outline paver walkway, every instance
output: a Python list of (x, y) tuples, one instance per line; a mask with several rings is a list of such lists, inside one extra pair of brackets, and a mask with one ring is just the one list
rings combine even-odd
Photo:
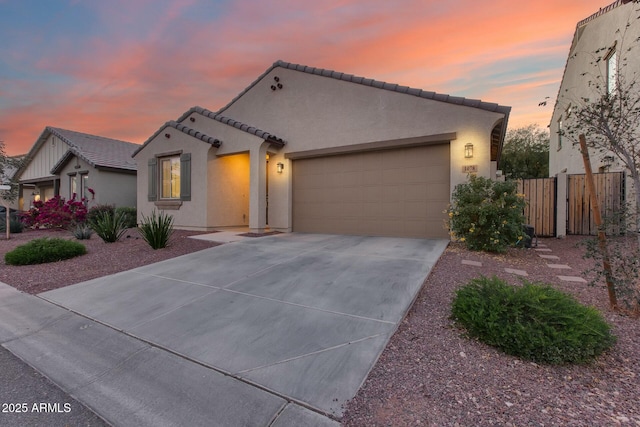
[[(556, 255), (550, 255), (553, 251), (552, 249), (548, 248), (546, 244), (541, 244), (539, 243), (533, 248), (540, 257), (547, 260), (560, 260), (560, 257)], [(556, 275), (560, 280), (570, 282), (575, 282), (588, 283), (585, 279), (579, 276), (563, 275)], [(570, 270), (573, 268), (567, 264), (553, 263), (546, 263), (548, 268), (556, 270)], [(506, 267), (503, 270), (507, 273), (525, 277), (529, 275), (525, 270), (523, 270)], [(461, 261), (462, 265), (477, 267), (482, 267), (482, 262), (465, 259)]]

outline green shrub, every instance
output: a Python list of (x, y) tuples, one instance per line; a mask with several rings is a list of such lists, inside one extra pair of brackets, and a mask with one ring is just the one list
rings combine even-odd
[(113, 205), (101, 204), (96, 205), (90, 208), (87, 214), (86, 219), (89, 224), (93, 224), (97, 218), (101, 213), (106, 212), (113, 216), (115, 213), (115, 208)]
[(127, 228), (137, 228), (137, 211), (135, 207), (123, 207), (125, 206), (116, 208), (115, 212), (116, 214), (121, 213), (125, 214), (125, 224)]
[(523, 213), (525, 205), (524, 194), (517, 194), (517, 183), (513, 181), (492, 181), (486, 178), (470, 176), (469, 182), (457, 185), (452, 196), (452, 203), (448, 210), (450, 234), (453, 238), (465, 243), (469, 249), (493, 252), (504, 252), (508, 247), (516, 245), (524, 246), (524, 240), (530, 238), (522, 231), (525, 219)]
[(85, 254), (86, 250), (85, 246), (77, 242), (56, 238), (39, 238), (17, 247), (13, 250), (5, 254), (5, 262), (10, 265), (27, 265), (54, 262), (71, 258)]
[(78, 224), (74, 230), (73, 229), (73, 234), (76, 239), (81, 240), (90, 239), (91, 235), (93, 234), (93, 230), (85, 223), (81, 224)]
[(470, 336), (512, 355), (537, 362), (553, 364), (583, 363), (593, 359), (615, 343), (615, 338), (610, 332), (609, 326), (596, 309), (582, 305), (572, 297), (549, 286), (526, 283), (521, 287), (510, 286), (501, 279), (481, 277), (472, 281), (457, 291), (452, 306), (452, 317), (465, 328)]
[(157, 216), (155, 209), (149, 217), (142, 216), (141, 224), (139, 228), (143, 238), (154, 250), (166, 247), (170, 237), (173, 232), (173, 217), (162, 212)]
[(102, 211), (97, 214), (90, 224), (95, 233), (106, 243), (112, 243), (118, 241), (127, 230), (126, 223), (126, 214), (122, 213), (113, 214), (107, 211)]

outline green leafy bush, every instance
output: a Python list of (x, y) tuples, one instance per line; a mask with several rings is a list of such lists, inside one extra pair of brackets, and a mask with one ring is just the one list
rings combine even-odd
[(521, 287), (510, 286), (502, 279), (481, 277), (472, 281), (457, 291), (452, 306), (452, 317), (467, 330), (469, 335), (489, 345), (494, 346), (509, 354), (532, 361), (551, 364), (583, 363), (591, 360), (615, 344), (615, 338), (610, 332), (609, 326), (596, 309), (582, 305), (572, 297), (549, 286), (526, 283)]
[(137, 211), (135, 207), (123, 207), (125, 206), (116, 208), (115, 212), (116, 214), (120, 213), (124, 214), (126, 219), (125, 224), (127, 228), (137, 228)]
[(448, 224), (452, 238), (465, 243), (470, 250), (481, 250), (491, 252), (505, 252), (509, 246), (524, 246), (525, 239), (529, 238), (523, 230), (524, 220), (523, 210), (526, 203), (523, 195), (517, 193), (517, 185), (515, 181), (494, 181), (482, 177), (470, 176), (468, 183), (457, 185), (452, 196), (452, 203), (447, 212), (449, 217)]
[(97, 214), (90, 224), (91, 227), (102, 240), (107, 243), (112, 243), (118, 241), (127, 230), (126, 223), (126, 214), (121, 212), (116, 214), (113, 214), (107, 211), (102, 211)]
[(88, 210), (87, 214), (86, 219), (89, 224), (95, 223), (95, 221), (100, 214), (106, 212), (113, 216), (115, 213), (115, 207), (112, 205), (103, 204), (99, 204), (92, 207)]
[(155, 209), (149, 217), (142, 215), (142, 221), (139, 229), (143, 238), (154, 250), (166, 247), (170, 237), (173, 232), (173, 217), (162, 212), (157, 215)]
[(81, 224), (78, 224), (74, 230), (73, 229), (73, 234), (76, 239), (81, 240), (90, 239), (91, 235), (93, 234), (93, 230), (90, 227), (90, 226), (85, 223)]
[(77, 242), (67, 240), (58, 238), (38, 238), (17, 247), (13, 250), (5, 254), (5, 262), (10, 265), (27, 265), (54, 262), (71, 258), (85, 254), (86, 250), (85, 246)]

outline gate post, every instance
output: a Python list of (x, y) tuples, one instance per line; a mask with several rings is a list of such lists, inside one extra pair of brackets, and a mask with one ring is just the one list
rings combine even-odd
[(556, 215), (555, 228), (556, 226), (555, 234), (557, 238), (563, 238), (566, 236), (567, 220), (567, 173), (558, 173), (556, 176)]

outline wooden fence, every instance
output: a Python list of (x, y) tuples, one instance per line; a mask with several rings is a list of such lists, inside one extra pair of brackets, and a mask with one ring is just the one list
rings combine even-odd
[[(624, 208), (625, 200), (625, 179), (624, 172), (594, 173), (595, 186), (601, 213), (607, 224), (607, 234), (619, 234), (624, 226), (623, 219), (615, 216)], [(595, 225), (592, 213), (589, 193), (587, 188), (584, 174), (568, 175), (567, 190), (567, 209), (568, 211), (567, 234), (586, 235), (596, 235), (598, 230)]]
[(533, 226), (537, 236), (546, 237), (555, 236), (555, 217), (556, 185), (555, 178), (539, 178), (535, 179), (518, 180), (518, 192), (525, 194), (526, 205), (524, 213), (526, 219), (526, 223)]

